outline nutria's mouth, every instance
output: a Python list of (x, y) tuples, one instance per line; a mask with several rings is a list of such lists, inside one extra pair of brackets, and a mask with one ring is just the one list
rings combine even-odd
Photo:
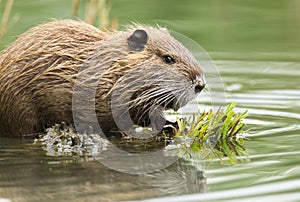
[(150, 87), (144, 88), (138, 91), (134, 92), (130, 99), (130, 105), (129, 110), (130, 116), (134, 123), (138, 125), (143, 125), (149, 122), (149, 117), (154, 115), (160, 117), (162, 116), (164, 110), (171, 110), (178, 111), (182, 107), (186, 105), (190, 101), (192, 97), (188, 90), (182, 91), (177, 90), (168, 91), (168, 89), (160, 88), (155, 87), (151, 86)]

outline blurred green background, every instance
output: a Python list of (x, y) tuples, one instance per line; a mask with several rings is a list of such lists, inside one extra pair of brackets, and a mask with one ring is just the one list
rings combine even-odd
[[(186, 0), (188, 1), (177, 0), (113, 0), (110, 16), (119, 20), (120, 28), (132, 22), (137, 22), (154, 25), (157, 24), (164, 26), (181, 33), (191, 38), (200, 44), (203, 48), (209, 52), (232, 52), (236, 53), (263, 52), (298, 52), (300, 49), (300, 11), (300, 0), (294, 0), (201, 0)], [(72, 0), (49, 0), (45, 1), (35, 0), (15, 0), (10, 17), (8, 31), (4, 38), (0, 41), (0, 49), (2, 49), (15, 39), (16, 36), (24, 32), (31, 27), (43, 22), (49, 21), (54, 18), (59, 19), (72, 18)], [(86, 1), (80, 1), (80, 7), (79, 18), (83, 18), (84, 7)], [(2, 14), (6, 0), (2, 0), (0, 7), (0, 17)]]

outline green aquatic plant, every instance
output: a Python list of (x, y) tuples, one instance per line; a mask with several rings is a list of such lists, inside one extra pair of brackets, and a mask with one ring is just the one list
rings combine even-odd
[(231, 164), (237, 163), (237, 156), (243, 156), (247, 155), (245, 147), (243, 146), (245, 137), (243, 134), (243, 129), (245, 125), (244, 120), (248, 113), (248, 111), (244, 111), (243, 113), (235, 113), (234, 110), (236, 103), (227, 104), (225, 111), (220, 108), (217, 112), (213, 112), (212, 110), (201, 112), (191, 118), (178, 118), (177, 121), (178, 127), (173, 129), (175, 130), (174, 138), (175, 142), (184, 142), (184, 144), (180, 144), (180, 156), (191, 157), (197, 154), (201, 157), (210, 159), (217, 158), (221, 159), (223, 163), (226, 159)]

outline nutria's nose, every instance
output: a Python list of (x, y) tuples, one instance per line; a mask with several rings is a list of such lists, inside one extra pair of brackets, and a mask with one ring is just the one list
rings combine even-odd
[(196, 94), (201, 92), (205, 87), (205, 84), (201, 85), (197, 84), (195, 87), (195, 92)]
[(204, 80), (202, 79), (197, 79), (195, 82), (195, 93), (198, 94), (199, 93), (204, 89), (206, 85)]

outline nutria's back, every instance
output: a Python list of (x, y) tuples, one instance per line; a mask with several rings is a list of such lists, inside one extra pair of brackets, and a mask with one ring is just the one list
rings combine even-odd
[[(170, 68), (177, 74), (184, 77), (192, 89), (201, 89), (204, 85), (203, 74), (197, 62), (187, 50), (178, 42), (170, 36), (166, 30), (147, 27), (136, 28), (123, 32), (102, 32), (94, 27), (83, 22), (71, 20), (62, 20), (44, 24), (31, 29), (20, 37), (9, 47), (0, 54), (0, 134), (16, 135), (35, 133), (40, 131), (45, 127), (64, 121), (73, 124), (72, 105), (73, 88), (77, 78), (81, 76), (78, 70), (84, 66), (92, 67), (90, 71), (99, 78), (98, 87), (95, 103), (98, 120), (110, 128), (113, 120), (110, 110), (111, 101), (109, 96), (113, 89), (121, 88), (118, 84), (127, 79), (121, 78), (129, 71), (137, 72), (141, 71), (145, 76), (144, 80), (148, 78), (152, 84), (143, 89), (148, 89), (153, 87), (157, 81), (151, 76), (154, 71), (153, 66), (163, 69)], [(167, 80), (166, 86), (176, 78), (168, 70), (160, 80)], [(145, 64), (151, 68), (143, 70), (135, 69)], [(169, 107), (174, 106), (173, 100), (163, 104)], [(177, 84), (177, 87), (183, 89), (188, 87)], [(147, 99), (147, 103), (142, 103), (139, 99), (139, 104), (149, 104)], [(120, 95), (121, 97), (128, 94), (125, 89), (124, 95)], [(127, 82), (131, 82), (130, 78)]]

